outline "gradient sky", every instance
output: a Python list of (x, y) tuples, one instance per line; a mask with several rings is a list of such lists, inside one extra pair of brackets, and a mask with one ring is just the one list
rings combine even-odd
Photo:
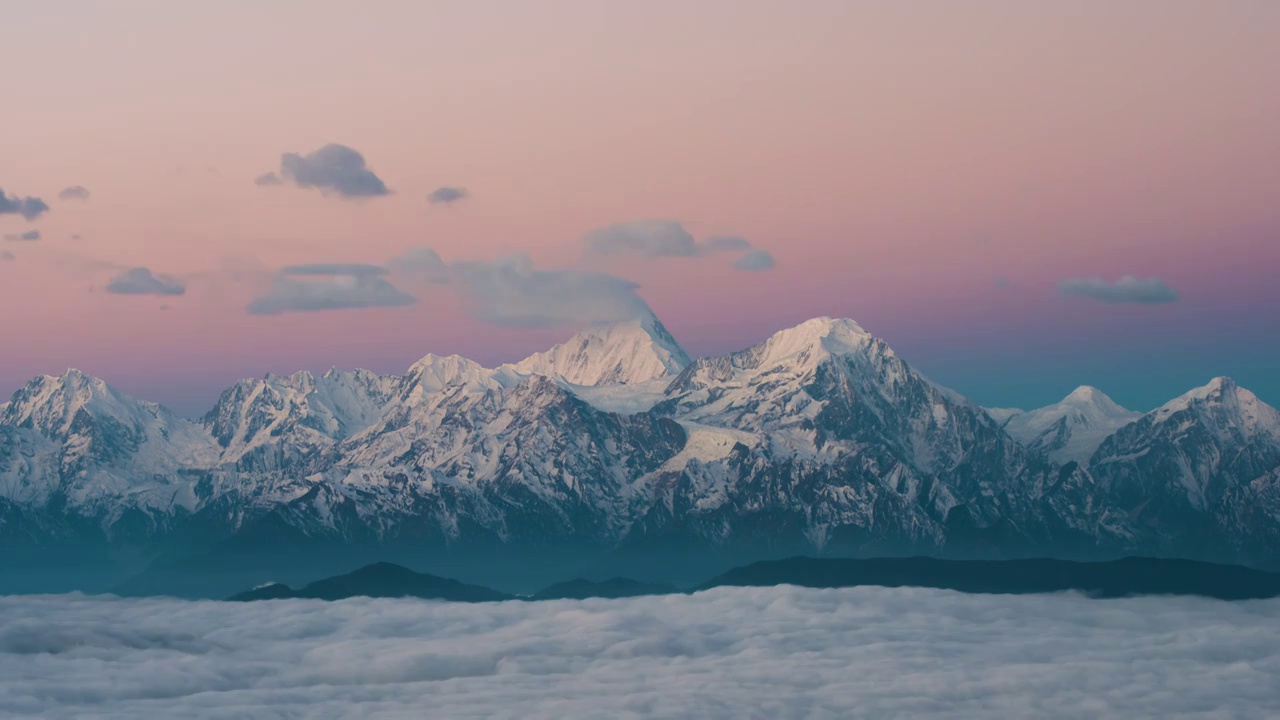
[[(515, 359), (569, 335), (573, 327), (510, 328), (477, 319), (447, 286), (414, 288), (415, 305), (254, 316), (245, 310), (274, 268), (301, 263), (382, 263), (411, 247), (432, 247), (451, 263), (526, 253), (542, 268), (592, 269), (625, 277), (694, 355), (732, 351), (814, 315), (851, 316), (929, 376), (987, 405), (1036, 406), (1056, 401), (1081, 382), (1098, 386), (1127, 406), (1146, 410), (1216, 375), (1229, 375), (1275, 405), (1280, 400), (1280, 4), (1269, 0), (1081, 2), (576, 1), (173, 2), (169, 0), (42, 0), (6, 5), (0, 25), (0, 67), (7, 69), (0, 135), (0, 185), (10, 197), (39, 196), (53, 209), (32, 221), (0, 214), (0, 236), (40, 230), (40, 241), (0, 241), (0, 323), (0, 392), (6, 394), (37, 374), (77, 367), (134, 394), (197, 415), (236, 377), (336, 366), (400, 372), (425, 352), (462, 354), (489, 364)], [(769, 272), (735, 270), (731, 256), (583, 258), (583, 237), (596, 227), (649, 218), (677, 219), (696, 238), (739, 235), (777, 259)], [(255, 185), (287, 152), (310, 153), (328, 142), (354, 147), (394, 193), (357, 201), (300, 187)], [(1062, 280), (1154, 278), (1177, 294), (1173, 302), (1112, 302), (1058, 291)], [(136, 265), (182, 279), (183, 296), (119, 295), (105, 290), (115, 273)], [(441, 186), (466, 187), (470, 196), (445, 206), (427, 200)], [(71, 185), (90, 189), (88, 200), (57, 199)]]

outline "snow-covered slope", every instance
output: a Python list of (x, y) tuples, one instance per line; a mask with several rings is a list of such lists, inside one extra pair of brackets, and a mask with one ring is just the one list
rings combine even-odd
[[(1045, 453), (1051, 460), (1064, 464), (1071, 461), (1086, 465), (1099, 445), (1116, 430), (1141, 416), (1141, 413), (1122, 408), (1098, 389), (1088, 386), (1080, 386), (1058, 403), (1027, 412), (1009, 412), (1003, 423), (1007, 432), (1032, 450)], [(1005, 413), (988, 409), (988, 413), (995, 417)]]
[(647, 317), (642, 319), (598, 325), (578, 333), (566, 342), (514, 364), (514, 370), (521, 373), (557, 377), (576, 385), (593, 386), (641, 383), (677, 374), (689, 364), (690, 358), (656, 318)]
[(29, 505), (65, 504), (83, 514), (114, 522), (134, 508), (149, 514), (170, 514), (179, 509), (191, 510), (199, 503), (194, 484), (182, 475), (186, 468), (211, 467), (218, 459), (217, 446), (203, 429), (155, 404), (135, 400), (116, 391), (101, 380), (70, 369), (61, 376), (38, 376), (15, 394), (0, 414), (0, 427), (8, 430), (0, 439), (8, 447), (0, 447), (0, 496)]
[(494, 370), (460, 357), (426, 356), (398, 377), (362, 371), (267, 376), (234, 384), (200, 422), (189, 422), (77, 372), (35, 379), (0, 407), (0, 536), (40, 544), (51, 536), (159, 549), (182, 543), (259, 548), (318, 542), (490, 553), (565, 545), (632, 552), (698, 548), (742, 552), (936, 552), (960, 554), (1171, 552), (1280, 567), (1280, 421), (1275, 410), (1223, 377), (1141, 417), (1116, 405), (1096, 390), (1083, 387), (1052, 407), (1000, 416), (928, 381), (880, 340), (849, 319), (815, 318), (736, 353), (691, 361), (655, 320), (589, 328), (561, 346)]

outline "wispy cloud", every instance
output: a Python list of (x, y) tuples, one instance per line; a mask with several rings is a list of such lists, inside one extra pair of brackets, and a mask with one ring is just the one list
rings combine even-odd
[(42, 234), (37, 228), (23, 233), (13, 234), (8, 234), (4, 237), (6, 241), (38, 241), (42, 238)]
[(651, 219), (618, 223), (589, 231), (583, 238), (588, 255), (609, 256), (633, 254), (651, 258), (664, 257), (695, 257), (701, 254), (695, 239), (679, 222), (672, 220)]
[(1066, 279), (1058, 283), (1057, 288), (1059, 294), (1066, 296), (1082, 297), (1109, 303), (1154, 304), (1175, 302), (1178, 298), (1177, 292), (1162, 280), (1157, 278), (1138, 278), (1127, 274), (1114, 282), (1108, 282), (1099, 277), (1072, 279)]
[(772, 254), (764, 250), (750, 250), (734, 261), (733, 266), (738, 269), (753, 272), (762, 272), (770, 270), (774, 268), (775, 262)]
[(584, 236), (584, 250), (588, 260), (624, 256), (638, 256), (646, 258), (695, 258), (722, 253), (745, 253), (733, 263), (736, 268), (757, 272), (772, 269), (774, 265), (772, 255), (765, 250), (755, 250), (751, 241), (739, 236), (714, 236), (700, 242), (678, 221), (667, 219), (646, 219), (612, 224), (592, 230)]
[(434, 249), (426, 247), (419, 247), (409, 249), (400, 255), (388, 261), (387, 266), (391, 271), (404, 274), (433, 283), (440, 283), (447, 282), (450, 277), (450, 269), (448, 265)]
[(115, 294), (140, 295), (178, 296), (185, 294), (186, 286), (182, 280), (169, 276), (157, 274), (145, 267), (135, 267), (126, 270), (115, 276), (106, 286), (107, 292)]
[(88, 200), (91, 195), (90, 191), (86, 188), (80, 185), (76, 185), (65, 188), (58, 193), (58, 198), (62, 200)]
[(651, 316), (653, 312), (636, 292), (639, 286), (635, 283), (609, 274), (571, 268), (537, 269), (527, 255), (514, 255), (488, 262), (462, 262), (454, 265), (458, 277), (454, 281), (462, 295), (468, 312), (478, 319), (501, 325), (533, 327), (613, 321)]
[(266, 292), (253, 299), (247, 307), (248, 313), (258, 315), (275, 315), (287, 313), (331, 311), (336, 310), (406, 306), (417, 302), (415, 297), (400, 290), (385, 278), (388, 269), (379, 266), (359, 264), (306, 264), (286, 267), (277, 272)]

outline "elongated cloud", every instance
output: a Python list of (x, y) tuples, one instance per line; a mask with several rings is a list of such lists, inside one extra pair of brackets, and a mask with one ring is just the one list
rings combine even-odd
[(42, 234), (38, 229), (16, 234), (9, 234), (5, 236), (5, 241), (38, 241), (42, 238)]
[(94, 716), (139, 718), (318, 717), (354, 720), (377, 717), (492, 718), (662, 717), (667, 718), (1012, 718), (1263, 717), (1280, 704), (1280, 646), (1274, 640), (1280, 601), (1237, 603), (1179, 597), (1092, 600), (1081, 595), (973, 595), (913, 588), (806, 589), (786, 587), (722, 588), (695, 594), (636, 598), (469, 604), (360, 598), (336, 602), (287, 600), (247, 603), (77, 595), (0, 597), (0, 717)]
[(652, 219), (618, 223), (592, 230), (583, 237), (587, 259), (625, 256), (629, 255), (650, 258), (696, 258), (719, 253), (744, 253), (732, 264), (739, 269), (758, 272), (772, 269), (774, 265), (772, 255), (765, 250), (754, 250), (751, 241), (738, 236), (715, 236), (700, 242), (678, 221), (666, 219)]
[(6, 261), (4, 262), (12, 261), (16, 260), (16, 256), (12, 252), (6, 251), (0, 251), (0, 261)]
[(454, 281), (462, 294), (469, 312), (479, 319), (502, 325), (533, 327), (613, 321), (652, 316), (652, 311), (636, 293), (638, 284), (609, 274), (571, 268), (537, 269), (526, 255), (516, 255), (490, 262), (464, 262), (455, 264), (456, 277)]
[(279, 172), (262, 174), (254, 182), (259, 185), (272, 185), (290, 182), (298, 187), (319, 189), (326, 194), (332, 194), (347, 198), (365, 198), (389, 195), (390, 191), (382, 180), (368, 167), (362, 154), (349, 147), (336, 143), (326, 145), (309, 154), (287, 153), (282, 155)]
[(385, 278), (386, 269), (378, 266), (357, 264), (311, 264), (286, 267), (277, 272), (267, 292), (254, 299), (246, 309), (252, 315), (274, 315), (288, 313), (403, 306), (415, 303), (417, 298), (400, 290)]
[(49, 211), (49, 207), (42, 199), (35, 197), (6, 196), (4, 189), (0, 188), (0, 215), (10, 214), (19, 215), (28, 221), (36, 219), (45, 213)]
[(428, 202), (433, 205), (443, 204), (449, 205), (469, 197), (469, 193), (467, 188), (446, 186), (438, 188), (428, 195)]
[(1127, 275), (1114, 282), (1108, 282), (1099, 277), (1063, 280), (1056, 287), (1060, 295), (1088, 298), (1109, 303), (1157, 304), (1175, 302), (1178, 298), (1176, 291), (1159, 278), (1148, 278), (1142, 279)]
[(83, 186), (78, 185), (65, 188), (59, 192), (58, 197), (61, 200), (88, 200), (91, 194), (89, 190)]
[(146, 267), (135, 267), (124, 271), (114, 277), (106, 286), (107, 292), (116, 294), (139, 295), (178, 296), (185, 294), (186, 289), (185, 284), (181, 280), (168, 276), (156, 274)]
[(588, 254), (603, 256), (634, 254), (652, 258), (668, 256), (683, 257), (695, 257), (702, 254), (693, 236), (677, 221), (653, 219), (619, 223), (595, 229), (586, 234), (584, 241)]

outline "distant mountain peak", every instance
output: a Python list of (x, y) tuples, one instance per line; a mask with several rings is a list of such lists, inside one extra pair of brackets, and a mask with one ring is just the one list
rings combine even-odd
[(1082, 384), (1057, 403), (1030, 411), (1007, 416), (1006, 431), (1025, 445), (1043, 452), (1053, 461), (1086, 463), (1102, 442), (1117, 429), (1140, 417), (1141, 413), (1120, 406), (1100, 390), (1092, 386)]
[(534, 354), (512, 366), (517, 372), (559, 378), (576, 385), (616, 385), (635, 384), (679, 374), (692, 360), (656, 317), (649, 316), (644, 318), (593, 325), (546, 351)]
[(1066, 396), (1058, 405), (1066, 407), (1079, 408), (1091, 408), (1109, 417), (1132, 417), (1138, 414), (1119, 405), (1106, 394), (1095, 387), (1087, 385), (1081, 385)]

